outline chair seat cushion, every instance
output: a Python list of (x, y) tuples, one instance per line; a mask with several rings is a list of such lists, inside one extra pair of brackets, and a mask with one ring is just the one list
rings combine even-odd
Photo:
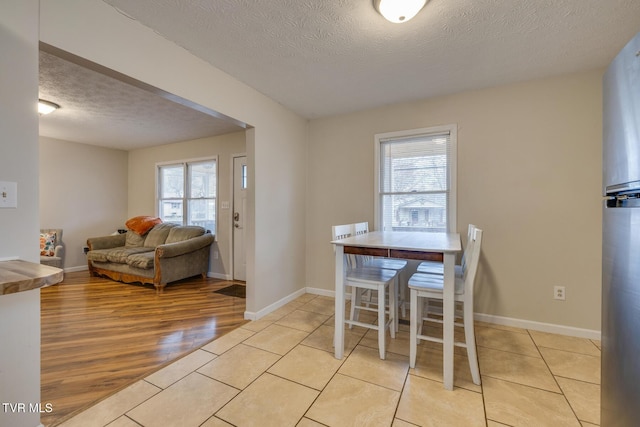
[[(426, 261), (419, 264), (417, 268), (417, 272), (420, 273), (442, 275), (444, 270), (443, 264), (439, 262), (434, 262)], [(462, 276), (463, 272), (462, 266), (458, 265), (455, 265), (455, 272), (457, 276)]]
[(346, 275), (347, 281), (351, 281), (375, 284), (379, 282), (388, 282), (394, 279), (397, 274), (395, 270), (371, 268), (357, 268), (348, 270)]
[(399, 260), (383, 258), (373, 258), (365, 263), (364, 267), (369, 267), (385, 269), (397, 270), (401, 270), (407, 266), (407, 262), (403, 260)]
[[(425, 273), (415, 273), (410, 277), (408, 284), (410, 289), (426, 290), (434, 292), (443, 292), (443, 283), (444, 277)], [(455, 277), (455, 294), (460, 295), (464, 293), (464, 280), (459, 277)]]

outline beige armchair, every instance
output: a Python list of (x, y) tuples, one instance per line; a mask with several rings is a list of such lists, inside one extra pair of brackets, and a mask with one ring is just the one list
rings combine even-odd
[(40, 263), (43, 264), (59, 268), (63, 268), (64, 264), (64, 246), (62, 242), (62, 229), (40, 229)]

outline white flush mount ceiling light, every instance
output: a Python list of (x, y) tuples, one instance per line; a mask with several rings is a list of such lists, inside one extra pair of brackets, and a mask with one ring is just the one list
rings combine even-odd
[(38, 101), (38, 113), (42, 115), (46, 115), (60, 108), (60, 106), (59, 105), (52, 102), (40, 99)]
[(413, 18), (426, 4), (428, 0), (373, 0), (374, 7), (381, 15), (389, 21), (395, 23), (401, 23), (406, 22)]

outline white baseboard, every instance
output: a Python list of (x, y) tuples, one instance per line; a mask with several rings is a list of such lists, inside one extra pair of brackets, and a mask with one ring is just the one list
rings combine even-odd
[(261, 318), (274, 311), (304, 294), (307, 293), (305, 287), (285, 297), (262, 309), (257, 312), (253, 312), (245, 311), (244, 315), (244, 319), (249, 320), (258, 320)]
[(307, 287), (306, 289), (305, 287), (306, 293), (330, 297), (335, 297), (335, 291), (331, 290), (316, 288)]
[[(601, 331), (585, 329), (568, 326), (540, 322), (506, 317), (480, 313), (476, 313), (473, 318), (476, 320), (494, 324), (551, 333), (588, 339), (601, 340)], [(331, 297), (335, 297), (335, 291), (331, 290), (307, 287), (306, 290), (307, 293)]]
[[(601, 331), (585, 329), (568, 326), (540, 322), (479, 313), (475, 313), (474, 319), (480, 321), (494, 324), (557, 334), (588, 339), (601, 340)], [(295, 292), (263, 309), (258, 312), (251, 312), (245, 311), (244, 318), (248, 320), (257, 320), (272, 312), (300, 296), (306, 293), (323, 296), (331, 297), (335, 297), (335, 291), (325, 289), (306, 287)]]
[(207, 277), (212, 278), (223, 280), (232, 280), (232, 276), (230, 274), (226, 274), (213, 272), (207, 272)]
[(84, 266), (80, 266), (64, 268), (64, 272), (73, 272), (89, 270), (87, 265), (82, 265)]
[(477, 313), (473, 316), (475, 320), (501, 325), (533, 330), (543, 332), (589, 339), (600, 340), (601, 338), (601, 331), (578, 328), (569, 326), (546, 323), (534, 321), (485, 314)]

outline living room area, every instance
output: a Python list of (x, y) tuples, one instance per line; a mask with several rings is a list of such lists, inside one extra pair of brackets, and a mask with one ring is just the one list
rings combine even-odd
[[(233, 180), (234, 159), (246, 154), (246, 134), (242, 127), (185, 107), (87, 67), (87, 62), (77, 58), (61, 58), (44, 47), (40, 52), (40, 98), (55, 99), (60, 108), (49, 115), (40, 115), (39, 156), (39, 220), (41, 229), (61, 230), (62, 259), (59, 266), (65, 270), (63, 282), (41, 290), (41, 401), (50, 403), (56, 410), (40, 416), (44, 426), (56, 425), (66, 418), (246, 322), (246, 284), (233, 271)], [(127, 284), (91, 275), (87, 268), (87, 239), (112, 235), (127, 229), (127, 220), (141, 215), (160, 216), (156, 193), (159, 165), (186, 162), (195, 159), (212, 159), (216, 171), (214, 221), (206, 224), (215, 238), (210, 248), (208, 277), (196, 276), (170, 283), (159, 296), (152, 285)]]

